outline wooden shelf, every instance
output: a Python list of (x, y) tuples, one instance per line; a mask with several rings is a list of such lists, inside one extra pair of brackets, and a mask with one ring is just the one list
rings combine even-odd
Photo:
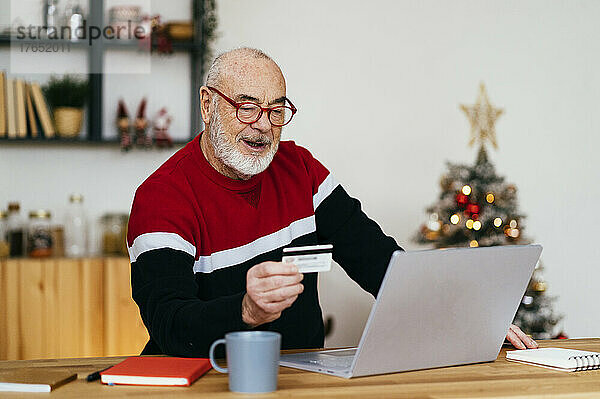
[[(121, 142), (117, 139), (92, 140), (80, 138), (75, 139), (55, 138), (48, 139), (46, 138), (4, 138), (0, 138), (0, 147), (7, 145), (13, 146), (24, 145), (49, 146), (59, 146), (63, 145), (82, 146), (96, 146), (100, 145), (109, 146), (119, 146)], [(186, 140), (173, 140), (173, 147), (181, 147), (188, 143), (191, 139)], [(151, 149), (163, 150), (169, 148), (160, 148), (152, 145)], [(138, 147), (134, 145), (133, 150), (144, 149), (143, 147)]]
[[(103, 44), (105, 48), (110, 49), (124, 49), (133, 50), (140, 49), (140, 45), (138, 41), (132, 40), (111, 40), (109, 41), (104, 41)], [(172, 41), (172, 47), (173, 51), (183, 51), (181, 52), (200, 51), (202, 47), (198, 44), (193, 42), (182, 42)], [(153, 52), (157, 53), (156, 52), (157, 47), (156, 42), (153, 41), (152, 46)]]
[(88, 42), (84, 40), (80, 41), (73, 41), (57, 39), (20, 39), (15, 36), (4, 35), (0, 35), (0, 46), (8, 46), (14, 44), (18, 45), (22, 43), (23, 44), (47, 44), (70, 45), (82, 48), (88, 47)]
[[(8, 46), (12, 44), (18, 45), (23, 44), (32, 44), (53, 45), (70, 46), (77, 48), (85, 49), (90, 47), (88, 39), (73, 41), (61, 39), (31, 39), (27, 38), (21, 39), (15, 36), (4, 35), (0, 35), (0, 46)], [(102, 40), (102, 46), (106, 49), (140, 50), (140, 43), (136, 40), (126, 40), (115, 39), (111, 40)], [(172, 44), (173, 51), (189, 52), (200, 51), (202, 47), (200, 44), (193, 41), (173, 41)], [(153, 41), (152, 46), (153, 52), (156, 52), (157, 46), (156, 41)]]
[[(0, 34), (0, 47), (6, 47), (17, 43), (70, 46), (70, 48), (84, 51), (88, 59), (88, 79), (90, 91), (87, 107), (87, 139), (69, 140), (24, 139), (8, 140), (0, 138), (0, 145), (5, 143), (18, 144), (55, 144), (59, 145), (70, 144), (92, 145), (107, 144), (119, 144), (116, 140), (104, 140), (102, 135), (104, 119), (104, 91), (103, 82), (105, 53), (110, 50), (137, 51), (147, 51), (140, 48), (138, 40), (125, 40), (113, 39), (95, 40), (90, 44), (89, 40), (74, 41), (57, 39), (20, 39), (14, 34), (5, 33)], [(203, 77), (204, 54), (205, 44), (203, 25), (205, 0), (191, 0), (191, 17), (194, 23), (193, 41), (172, 41), (172, 51), (188, 54), (190, 59), (190, 87), (188, 93), (191, 106), (189, 139), (191, 139), (202, 126), (197, 88), (201, 85)], [(105, 0), (90, 1), (90, 9), (86, 19), (89, 26), (104, 26), (105, 16)], [(157, 42), (153, 39), (152, 52), (156, 53)], [(175, 142), (175, 145), (185, 144), (188, 140)]]

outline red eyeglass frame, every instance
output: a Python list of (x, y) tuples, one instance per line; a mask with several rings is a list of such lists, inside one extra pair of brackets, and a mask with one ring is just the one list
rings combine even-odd
[[(286, 96), (285, 100), (289, 103), (290, 107), (284, 106), (277, 106), (270, 108), (265, 108), (256, 103), (247, 101), (238, 103), (234, 100), (230, 98), (214, 87), (206, 86), (209, 89), (214, 91), (227, 101), (231, 105), (236, 109), (236, 117), (241, 123), (248, 124), (252, 124), (258, 121), (262, 116), (263, 112), (267, 112), (267, 117), (270, 123), (274, 126), (278, 127), (282, 127), (290, 123), (293, 117), (298, 110), (297, 109), (290, 100)], [(259, 113), (255, 121), (249, 122), (245, 122), (240, 119), (238, 115), (239, 111), (239, 108), (243, 106), (244, 104), (248, 104), (259, 107), (261, 111)], [(291, 117), (286, 123), (282, 124), (277, 124), (273, 123), (270, 117), (272, 111), (277, 108), (287, 108), (291, 109), (292, 113)]]

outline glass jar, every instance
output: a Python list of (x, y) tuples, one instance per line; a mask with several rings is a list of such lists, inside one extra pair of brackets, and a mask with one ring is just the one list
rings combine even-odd
[(70, 197), (70, 203), (66, 213), (64, 232), (65, 242), (65, 252), (68, 257), (84, 257), (87, 253), (87, 228), (86, 217), (83, 205), (83, 196), (79, 194), (72, 194)]
[(8, 213), (7, 224), (9, 249), (9, 257), (22, 257), (25, 253), (25, 222), (20, 213), (20, 204), (17, 202), (11, 202), (8, 206)]
[(128, 255), (126, 240), (128, 218), (128, 214), (110, 213), (105, 215), (101, 218), (102, 230), (102, 246), (104, 255)]
[(31, 211), (28, 218), (30, 218), (28, 232), (28, 253), (30, 257), (39, 258), (52, 256), (52, 244), (51, 217), (51, 213), (46, 210), (38, 210), (36, 211)]
[(6, 258), (9, 256), (10, 250), (8, 239), (8, 228), (7, 221), (8, 213), (4, 211), (0, 211), (0, 259)]

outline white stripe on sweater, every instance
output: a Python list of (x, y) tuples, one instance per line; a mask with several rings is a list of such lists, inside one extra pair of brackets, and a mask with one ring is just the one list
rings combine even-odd
[(333, 191), (339, 184), (333, 177), (330, 173), (325, 179), (320, 185), (316, 193), (313, 197), (313, 208), (315, 212), (318, 207)]

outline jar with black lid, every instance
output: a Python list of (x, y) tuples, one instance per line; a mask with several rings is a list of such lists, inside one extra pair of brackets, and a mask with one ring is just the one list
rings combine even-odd
[(12, 257), (20, 257), (24, 256), (26, 248), (25, 241), (25, 222), (20, 213), (20, 204), (17, 202), (10, 202), (8, 205), (7, 228), (8, 232), (9, 256)]

